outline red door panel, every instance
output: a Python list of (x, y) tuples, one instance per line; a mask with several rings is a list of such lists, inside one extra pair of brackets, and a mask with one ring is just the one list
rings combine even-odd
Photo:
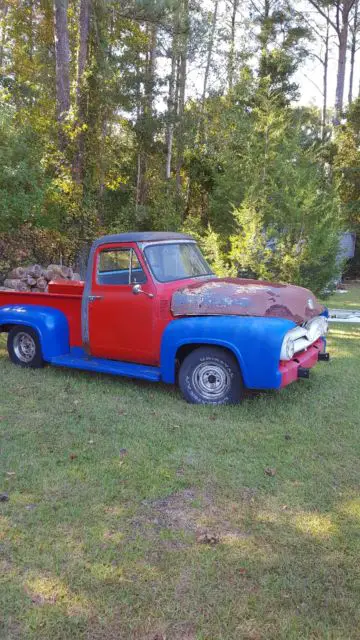
[[(141, 259), (134, 245), (125, 245), (117, 246), (111, 245), (100, 247), (95, 258), (91, 293), (88, 307), (89, 323), (90, 353), (94, 356), (116, 360), (121, 360), (146, 364), (154, 364), (156, 360), (154, 349), (155, 298), (145, 294), (153, 294), (154, 290), (152, 282)], [(144, 293), (133, 294), (133, 285), (139, 282)]]

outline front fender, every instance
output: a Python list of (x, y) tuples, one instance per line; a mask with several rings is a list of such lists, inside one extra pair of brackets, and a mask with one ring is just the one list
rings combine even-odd
[(38, 332), (44, 361), (49, 361), (54, 357), (68, 353), (70, 349), (69, 334), (69, 327), (67, 319), (64, 313), (56, 309), (34, 305), (9, 305), (0, 307), (0, 331), (2, 326), (17, 325), (22, 325), (31, 327)]
[(174, 320), (167, 325), (162, 338), (161, 351), (161, 375), (164, 382), (175, 383), (175, 367), (176, 353), (181, 346), (195, 344), (201, 345), (205, 344), (214, 345), (226, 348), (233, 352), (239, 364), (245, 386), (254, 389), (278, 389), (281, 384), (281, 375), (279, 371), (279, 359), (282, 342), (286, 333), (297, 325), (293, 322), (286, 319), (277, 318), (226, 316), (202, 316), (181, 318)]

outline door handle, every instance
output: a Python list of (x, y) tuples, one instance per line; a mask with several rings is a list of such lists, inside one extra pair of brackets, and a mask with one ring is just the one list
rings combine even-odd
[(100, 300), (104, 298), (103, 297), (102, 295), (89, 295), (88, 298), (89, 302), (92, 302), (96, 300)]

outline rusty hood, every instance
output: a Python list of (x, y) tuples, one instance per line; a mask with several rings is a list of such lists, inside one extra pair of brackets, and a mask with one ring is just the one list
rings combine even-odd
[(171, 308), (173, 316), (225, 315), (229, 315), (286, 318), (300, 324), (320, 314), (324, 309), (310, 290), (298, 286), (247, 279), (229, 278), (211, 278), (194, 283), (175, 291), (172, 297)]

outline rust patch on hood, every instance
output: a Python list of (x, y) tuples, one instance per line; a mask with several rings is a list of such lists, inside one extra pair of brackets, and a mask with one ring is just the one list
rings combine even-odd
[(320, 314), (325, 309), (316, 299), (312, 292), (299, 286), (247, 279), (229, 278), (211, 278), (175, 291), (172, 297), (171, 309), (174, 316), (223, 315), (229, 315), (286, 318), (300, 324)]

